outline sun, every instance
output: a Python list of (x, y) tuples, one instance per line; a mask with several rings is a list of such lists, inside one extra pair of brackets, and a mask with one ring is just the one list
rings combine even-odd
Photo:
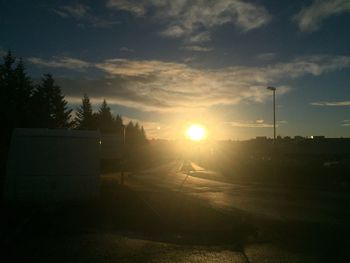
[(203, 140), (206, 136), (206, 131), (204, 127), (198, 124), (193, 124), (186, 130), (186, 134), (188, 138), (194, 141), (199, 141)]

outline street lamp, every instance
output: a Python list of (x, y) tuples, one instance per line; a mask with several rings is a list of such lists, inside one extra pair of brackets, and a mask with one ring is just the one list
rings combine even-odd
[(123, 123), (122, 125), (122, 152), (121, 169), (121, 176), (120, 180), (122, 185), (124, 184), (124, 174), (125, 170), (126, 154), (125, 155), (126, 147), (126, 127)]
[(274, 87), (269, 86), (268, 88), (267, 86), (267, 89), (273, 91), (273, 119), (274, 127), (273, 125), (274, 131), (274, 142), (276, 139), (276, 116), (275, 111), (276, 113), (275, 106), (275, 96), (276, 88)]

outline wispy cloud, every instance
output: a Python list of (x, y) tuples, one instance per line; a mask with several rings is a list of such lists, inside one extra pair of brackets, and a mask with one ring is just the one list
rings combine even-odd
[(113, 8), (130, 12), (138, 16), (143, 16), (147, 12), (148, 6), (147, 1), (137, 0), (108, 0), (107, 3), (107, 7)]
[(312, 102), (311, 105), (316, 106), (330, 106), (337, 107), (350, 106), (350, 101), (337, 101), (333, 102), (325, 101), (320, 101), (318, 102)]
[(211, 36), (209, 32), (205, 31), (207, 32), (202, 32), (192, 36), (188, 39), (189, 44), (190, 43), (202, 43), (207, 42), (211, 40)]
[(79, 59), (67, 57), (54, 57), (50, 60), (46, 60), (39, 58), (35, 57), (31, 57), (27, 59), (29, 60), (28, 61), (33, 64), (40, 67), (57, 68), (63, 68), (72, 70), (83, 71), (87, 68), (91, 66), (91, 63)]
[(268, 61), (272, 60), (276, 57), (276, 53), (275, 53), (269, 52), (271, 53), (265, 53), (259, 54), (256, 58), (259, 60)]
[(336, 15), (347, 12), (350, 12), (350, 0), (314, 0), (311, 5), (302, 9), (293, 19), (298, 25), (301, 31), (309, 32), (317, 30), (320, 26), (323, 21), (324, 20), (331, 16)]
[[(264, 120), (247, 121), (246, 120), (242, 121), (237, 121), (225, 122), (223, 123), (232, 127), (239, 128), (269, 128), (273, 127), (273, 124), (264, 122)], [(277, 122), (276, 126), (278, 127), (279, 126), (286, 123), (286, 121), (279, 121), (281, 122)]]
[(135, 52), (135, 50), (127, 47), (121, 47), (119, 50), (123, 52), (127, 52), (131, 53)]
[(263, 102), (270, 98), (270, 93), (266, 90), (266, 86), (272, 83), (279, 83), (277, 94), (282, 95), (288, 92), (290, 88), (282, 85), (284, 80), (309, 75), (316, 76), (341, 69), (350, 66), (350, 57), (333, 56), (314, 56), (300, 58), (284, 63), (278, 63), (262, 67), (229, 67), (218, 69), (207, 69), (194, 67), (184, 63), (153, 60), (109, 59), (96, 63), (87, 62), (71, 58), (55, 58), (51, 61), (47, 61), (37, 58), (30, 58), (31, 62), (39, 66), (56, 67), (65, 67), (71, 70), (84, 69), (89, 67), (100, 70), (106, 75), (98, 79), (59, 79), (66, 93), (72, 100), (76, 98), (80, 99), (82, 89), (93, 98), (97, 99), (108, 98), (109, 103), (121, 105), (145, 111), (185, 111), (189, 109), (202, 109), (217, 105), (230, 105), (239, 103), (243, 101)]
[(341, 125), (344, 127), (350, 127), (350, 120), (343, 120)]
[(87, 6), (82, 4), (75, 4), (73, 5), (67, 5), (53, 11), (57, 12), (56, 13), (62, 17), (72, 17), (78, 20), (79, 19), (81, 19), (88, 15), (89, 9), (91, 9)]
[(63, 18), (69, 19), (70, 18), (75, 20), (78, 21), (80, 26), (88, 26), (92, 27), (101, 28), (110, 27), (114, 25), (119, 24), (119, 21), (112, 17), (107, 17), (109, 16), (104, 15), (104, 17), (92, 14), (91, 9), (89, 6), (82, 4), (78, 3), (74, 3), (76, 4), (66, 5), (61, 7), (53, 10), (58, 15)]
[(206, 42), (210, 40), (210, 31), (216, 27), (225, 24), (230, 23), (234, 24), (243, 31), (249, 31), (264, 26), (270, 21), (271, 17), (268, 12), (263, 6), (245, 1), (239, 0), (182, 0), (177, 1), (171, 0), (166, 0), (162, 1), (156, 0), (107, 0), (107, 7), (114, 9), (127, 11), (137, 16), (149, 16), (156, 21), (162, 21), (163, 25), (165, 22), (165, 29), (160, 33), (165, 36), (177, 38), (182, 37), (193, 43)]
[(199, 45), (186, 45), (182, 47), (182, 49), (190, 51), (201, 52), (209, 52), (213, 50), (212, 48), (207, 47)]

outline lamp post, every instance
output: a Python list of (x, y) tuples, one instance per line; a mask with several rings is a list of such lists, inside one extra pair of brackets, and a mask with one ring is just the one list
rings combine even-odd
[(124, 124), (122, 124), (122, 153), (121, 170), (121, 183), (123, 186), (124, 182), (124, 178), (126, 155), (125, 153), (126, 149), (126, 128)]
[(276, 88), (274, 87), (269, 86), (268, 88), (267, 86), (267, 89), (273, 91), (273, 121), (274, 125), (273, 123), (274, 127), (273, 125), (274, 131), (274, 142), (276, 139), (276, 116), (275, 111), (276, 113), (275, 104), (275, 96)]

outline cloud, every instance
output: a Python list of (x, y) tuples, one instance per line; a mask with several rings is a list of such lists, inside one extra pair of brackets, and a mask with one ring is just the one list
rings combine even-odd
[(121, 47), (119, 50), (123, 52), (127, 52), (131, 53), (135, 52), (135, 50), (127, 47)]
[(176, 1), (172, 0), (107, 0), (107, 7), (118, 10), (126, 11), (140, 17), (148, 16), (156, 21), (160, 21), (165, 24), (165, 28), (161, 33), (163, 36), (177, 38), (184, 37), (194, 42), (210, 41), (210, 30), (213, 30), (215, 27), (230, 23), (234, 24), (243, 31), (249, 31), (264, 26), (270, 21), (271, 17), (268, 12), (263, 6), (240, 0), (180, 0)]
[(138, 16), (143, 16), (147, 11), (147, 6), (146, 1), (130, 0), (108, 0), (107, 3), (107, 7), (130, 12)]
[(182, 47), (182, 49), (190, 51), (201, 52), (209, 52), (213, 50), (213, 49), (208, 47), (197, 45), (186, 45)]
[(272, 60), (276, 57), (276, 53), (272, 53), (273, 52), (269, 53), (265, 53), (259, 54), (256, 58), (259, 60), (268, 61)]
[(284, 76), (285, 74), (289, 74), (289, 77), (296, 78), (306, 74), (310, 74), (316, 76), (326, 73), (346, 68), (350, 66), (350, 56), (328, 56), (322, 55), (320, 56), (310, 56), (298, 58), (288, 63), (278, 63), (272, 67), (268, 67), (269, 73), (273, 76), (277, 74)]
[(324, 101), (320, 101), (318, 102), (312, 102), (311, 105), (316, 106), (330, 106), (337, 107), (350, 106), (350, 101), (342, 101), (332, 102)]
[(341, 125), (344, 127), (350, 127), (350, 120), (343, 120)]
[(180, 26), (174, 25), (176, 26), (171, 26), (167, 28), (163, 31), (160, 32), (161, 35), (172, 38), (178, 38), (183, 36), (186, 35), (186, 31), (182, 28)]
[(305, 32), (309, 32), (317, 30), (322, 22), (329, 17), (332, 16), (347, 12), (350, 12), (350, 0), (314, 0), (311, 5), (302, 9), (293, 19), (298, 25), (300, 30)]
[(70, 99), (80, 101), (83, 91), (93, 99), (100, 101), (105, 97), (110, 104), (121, 105), (143, 111), (168, 112), (182, 112), (193, 109), (206, 109), (216, 105), (228, 105), (237, 104), (243, 101), (258, 102), (264, 102), (272, 96), (265, 88), (272, 83), (277, 87), (277, 95), (280, 96), (290, 91), (288, 86), (283, 85), (283, 81), (308, 75), (316, 76), (345, 68), (350, 66), (350, 57), (340, 56), (314, 56), (309, 57), (298, 58), (288, 62), (272, 64), (267, 66), (255, 67), (241, 66), (212, 69), (200, 68), (177, 62), (169, 62), (154, 60), (109, 59), (96, 63), (86, 62), (70, 58), (56, 58), (52, 61), (45, 61), (37, 58), (29, 60), (38, 66), (57, 67), (64, 67), (75, 70), (79, 68), (67, 62), (76, 61), (84, 69), (99, 69), (103, 76), (96, 79), (59, 79), (60, 83), (66, 94)]
[(91, 12), (91, 8), (88, 6), (83, 4), (77, 3), (76, 4), (68, 5), (63, 6), (59, 8), (53, 10), (56, 14), (63, 18), (67, 19), (71, 18), (77, 21), (78, 21), (80, 26), (87, 26), (99, 28), (103, 28), (110, 27), (114, 25), (119, 24), (120, 22), (112, 17), (104, 16), (103, 18), (92, 14)]
[(199, 33), (190, 37), (188, 40), (189, 43), (200, 43), (207, 42), (211, 40), (211, 36), (209, 32), (203, 32)]
[(88, 6), (81, 4), (75, 4), (73, 5), (67, 5), (60, 8), (61, 9), (54, 10), (56, 13), (62, 17), (73, 17), (76, 19), (81, 19), (85, 17), (87, 15), (90, 8)]
[(32, 57), (28, 58), (28, 61), (33, 64), (40, 67), (57, 68), (62, 68), (80, 71), (83, 71), (91, 65), (90, 63), (79, 59), (67, 57), (54, 57), (50, 60), (46, 60), (39, 58), (35, 57)]
[[(237, 121), (225, 122), (223, 123), (232, 127), (239, 128), (269, 128), (273, 127), (273, 124), (263, 122), (265, 121), (263, 120), (257, 120), (253, 121)], [(282, 124), (287, 123), (284, 121), (279, 121), (281, 122), (277, 122), (276, 127), (278, 127)]]

